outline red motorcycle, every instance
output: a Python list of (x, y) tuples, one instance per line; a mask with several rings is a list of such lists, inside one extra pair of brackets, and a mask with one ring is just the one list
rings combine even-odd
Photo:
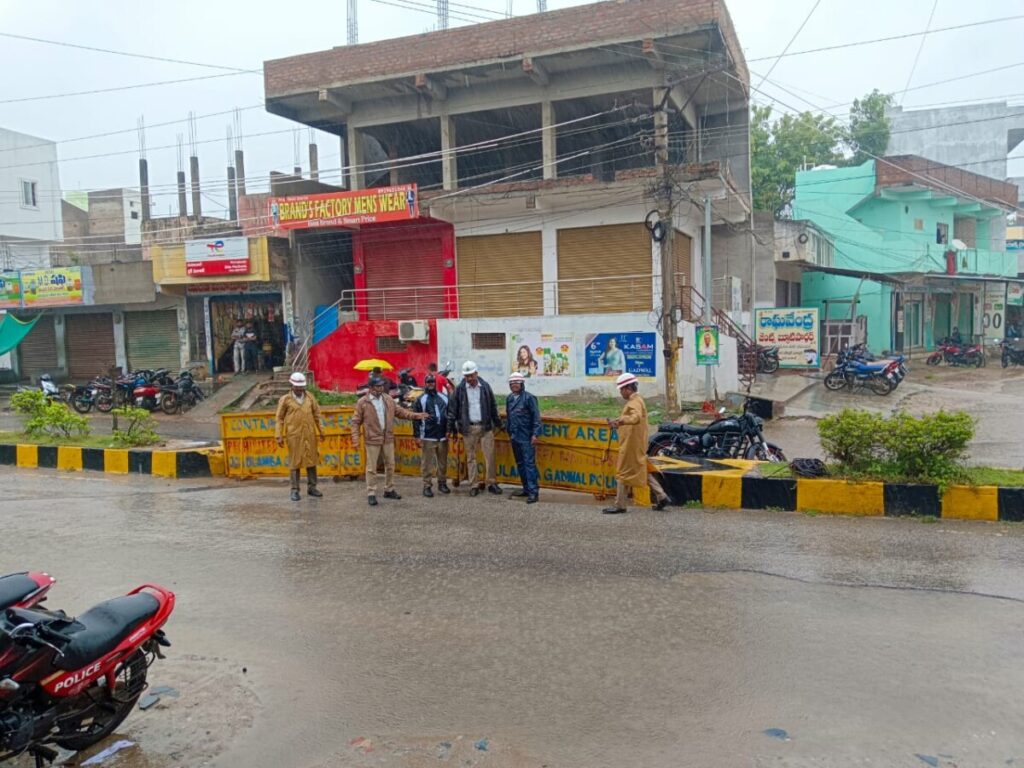
[(171, 646), (162, 629), (174, 609), (175, 595), (162, 587), (146, 584), (125, 595), (99, 604), (75, 618), (63, 613), (13, 607), (5, 609), (0, 626), (0, 763), (28, 752), (39, 768), (59, 757), (50, 744), (77, 751), (85, 749), (111, 734), (130, 713), (146, 686), (148, 668), (156, 658), (163, 658), (161, 648)]
[(947, 338), (939, 341), (935, 350), (925, 359), (928, 366), (938, 366), (942, 361), (952, 366), (973, 367), (985, 367), (985, 354), (982, 345), (978, 344), (969, 345)]
[(9, 608), (30, 608), (43, 602), (52, 586), (55, 582), (54, 578), (43, 572), (20, 572), (0, 576), (0, 612)]

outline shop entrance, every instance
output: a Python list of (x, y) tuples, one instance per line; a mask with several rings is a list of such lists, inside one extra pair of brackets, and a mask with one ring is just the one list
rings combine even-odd
[(284, 364), (286, 345), (286, 336), (281, 293), (232, 296), (210, 297), (210, 317), (214, 368), (216, 372), (234, 372), (234, 362), (232, 332), (238, 320), (248, 323), (252, 323), (257, 336), (256, 355), (259, 370), (267, 370)]

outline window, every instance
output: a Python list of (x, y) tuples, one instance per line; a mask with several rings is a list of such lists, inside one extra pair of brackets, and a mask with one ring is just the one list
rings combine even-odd
[(402, 352), (406, 351), (406, 343), (395, 336), (389, 336), (385, 337), (377, 337), (376, 342), (376, 349), (378, 353), (395, 352)]
[(23, 207), (38, 208), (37, 181), (21, 180), (21, 203)]
[(938, 223), (936, 229), (936, 244), (948, 244), (948, 224), (942, 223)]
[(506, 349), (506, 337), (505, 333), (471, 333), (471, 345), (474, 350), (502, 350)]
[(130, 213), (130, 217), (132, 220), (136, 220), (140, 217), (138, 211), (131, 211)]

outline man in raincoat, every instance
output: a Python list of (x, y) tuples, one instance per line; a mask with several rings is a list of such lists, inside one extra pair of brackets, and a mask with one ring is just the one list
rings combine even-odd
[(617, 489), (615, 505), (602, 510), (606, 514), (621, 514), (627, 511), (629, 488), (649, 486), (653, 500), (653, 509), (662, 510), (668, 502), (668, 498), (658, 481), (647, 472), (648, 417), (645, 402), (638, 392), (638, 380), (634, 374), (625, 373), (619, 376), (616, 383), (622, 398), (626, 401), (620, 418), (608, 420), (609, 426), (618, 430), (619, 446), (616, 475)]
[(290, 376), (291, 392), (280, 398), (276, 415), (276, 442), (281, 447), (287, 441), (291, 484), (291, 500), (300, 501), (299, 484), (301, 469), (306, 468), (308, 494), (316, 499), (323, 496), (317, 487), (318, 441), (324, 439), (320, 409), (314, 397), (306, 392), (306, 378), (302, 373), (296, 372)]
[(528, 504), (538, 502), (539, 482), (535, 449), (541, 434), (541, 420), (539, 406), (536, 397), (526, 391), (524, 375), (515, 370), (509, 377), (510, 394), (506, 401), (506, 430), (510, 440), (522, 486), (521, 490), (512, 493), (512, 497), (525, 497)]

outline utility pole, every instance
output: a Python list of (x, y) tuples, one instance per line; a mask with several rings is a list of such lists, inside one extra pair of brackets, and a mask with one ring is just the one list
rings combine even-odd
[(654, 95), (655, 102), (654, 123), (656, 164), (660, 169), (660, 189), (657, 197), (659, 222), (661, 233), (660, 248), (662, 324), (663, 351), (665, 367), (666, 409), (669, 417), (679, 416), (679, 407), (677, 381), (678, 349), (678, 333), (675, 315), (676, 299), (674, 265), (674, 181), (669, 159), (668, 114), (664, 107), (664, 100), (655, 88)]
[[(711, 298), (712, 286), (711, 263), (712, 210), (710, 196), (706, 196), (704, 200), (704, 212), (705, 216), (704, 233), (704, 245), (702, 249), (702, 277), (704, 297), (703, 320), (705, 325), (712, 325), (712, 311)], [(705, 400), (709, 403), (712, 399), (712, 366), (705, 366)]]

